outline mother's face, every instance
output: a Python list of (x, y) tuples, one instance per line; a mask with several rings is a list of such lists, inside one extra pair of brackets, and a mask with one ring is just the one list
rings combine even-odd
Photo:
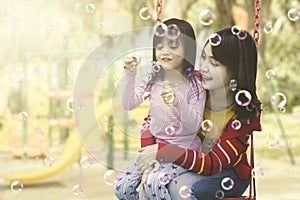
[(226, 66), (225, 66), (218, 61), (214, 59), (212, 52), (211, 46), (208, 42), (202, 52), (200, 62), (200, 72), (202, 76), (202, 84), (204, 89), (209, 90), (223, 89), (225, 87), (229, 85), (230, 77), (227, 70)]

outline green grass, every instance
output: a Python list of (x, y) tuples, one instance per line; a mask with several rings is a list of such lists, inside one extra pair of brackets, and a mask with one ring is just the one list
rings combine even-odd
[[(278, 124), (275, 114), (266, 114), (262, 113), (262, 132), (255, 132), (255, 147), (256, 153), (255, 151), (257, 157), (261, 157), (274, 158), (274, 159), (284, 157), (289, 157), (286, 147), (285, 142)], [(290, 147), (292, 151), (293, 156), (300, 156), (300, 139), (299, 135), (300, 127), (300, 115), (298, 111), (293, 113), (285, 114), (280, 114), (280, 119), (283, 125), (285, 133), (290, 144)], [(272, 141), (275, 145), (275, 139), (267, 139), (271, 135), (269, 138), (275, 138), (272, 136), (276, 135), (279, 137), (279, 145), (273, 146), (267, 143)]]

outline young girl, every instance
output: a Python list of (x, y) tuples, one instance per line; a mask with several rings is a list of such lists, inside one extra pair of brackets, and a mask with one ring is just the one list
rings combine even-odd
[[(150, 130), (152, 134), (148, 139), (143, 135), (141, 139), (142, 147), (146, 145), (149, 138), (154, 138), (154, 142), (163, 142), (187, 149), (195, 150), (199, 150), (201, 146), (201, 142), (197, 134), (202, 120), (205, 101), (206, 96), (199, 79), (193, 75), (196, 50), (195, 35), (193, 29), (189, 23), (185, 21), (176, 19), (171, 19), (164, 22), (170, 32), (179, 32), (178, 37), (163, 36), (163, 37), (155, 35), (153, 42), (153, 68), (135, 89), (135, 77), (137, 73), (137, 63), (135, 58), (127, 58), (125, 61), (124, 78), (124, 82), (122, 94), (122, 104), (125, 109), (132, 110), (142, 103), (148, 96), (150, 100), (150, 109), (151, 121)], [(171, 199), (165, 186), (168, 182), (169, 177), (176, 176), (186, 171), (186, 169), (171, 163), (163, 163), (158, 167), (156, 166), (150, 178), (144, 176), (141, 191), (147, 190), (147, 193), (152, 193), (146, 197), (152, 199)], [(135, 162), (119, 179), (115, 187), (115, 194), (120, 199), (139, 199), (139, 195), (137, 189), (142, 179), (142, 174), (147, 169), (139, 170)], [(150, 170), (149, 168), (146, 175)]]

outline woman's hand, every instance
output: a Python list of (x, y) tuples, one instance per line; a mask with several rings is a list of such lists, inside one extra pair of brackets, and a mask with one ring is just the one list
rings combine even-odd
[(145, 170), (149, 168), (149, 164), (150, 166), (156, 158), (157, 153), (158, 149), (158, 144), (154, 144), (152, 145), (151, 145), (144, 147), (139, 150), (140, 153), (137, 159), (137, 163), (138, 169), (142, 172), (140, 173), (144, 173)]

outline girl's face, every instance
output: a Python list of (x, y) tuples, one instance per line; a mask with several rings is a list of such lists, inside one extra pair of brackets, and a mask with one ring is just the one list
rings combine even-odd
[(202, 53), (200, 61), (200, 72), (202, 76), (202, 80), (203, 88), (207, 90), (211, 90), (222, 89), (229, 85), (230, 77), (227, 70), (226, 66), (225, 66), (218, 61), (214, 59), (212, 52), (212, 50), (210, 44), (208, 43), (203, 50)]
[(176, 70), (180, 72), (182, 71), (182, 63), (184, 59), (184, 48), (181, 40), (179, 38), (178, 41), (178, 45), (177, 45), (174, 47), (170, 47), (169, 43), (168, 45), (168, 40), (169, 39), (165, 38), (161, 41), (163, 42), (158, 43), (155, 49), (155, 52), (156, 60), (161, 63), (164, 70)]

